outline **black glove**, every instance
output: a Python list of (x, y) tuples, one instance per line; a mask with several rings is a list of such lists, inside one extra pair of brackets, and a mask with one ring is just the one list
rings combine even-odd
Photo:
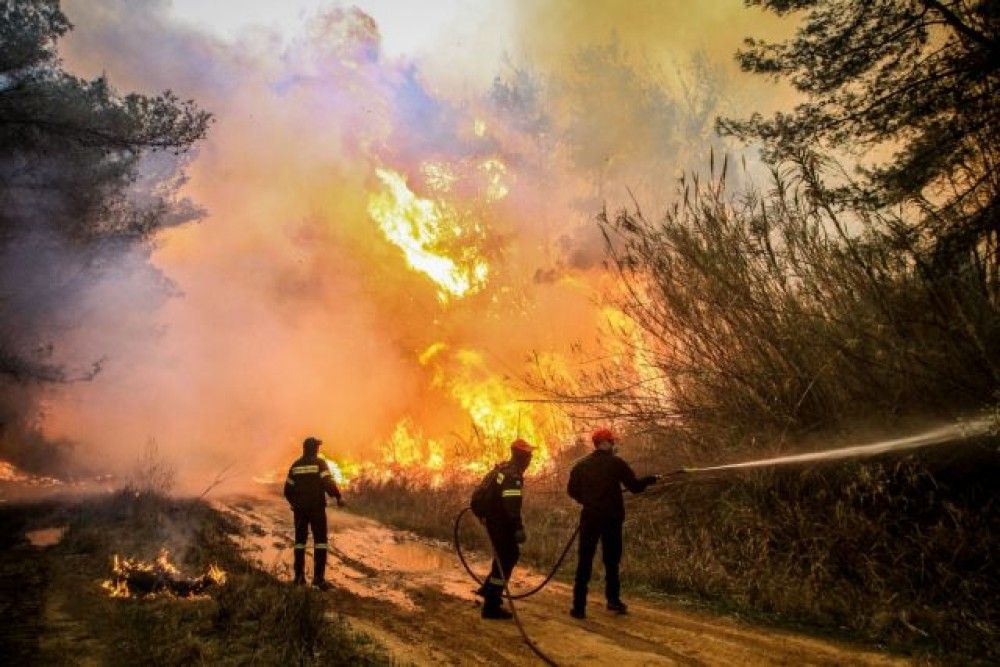
[(526, 531), (522, 528), (515, 531), (515, 539), (518, 544), (523, 544), (526, 540)]
[(660, 477), (657, 475), (649, 475), (644, 477), (642, 481), (646, 486), (654, 484), (660, 480)]

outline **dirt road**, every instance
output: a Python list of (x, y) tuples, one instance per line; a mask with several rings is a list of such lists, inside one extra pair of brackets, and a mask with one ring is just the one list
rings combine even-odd
[[(472, 591), (473, 586), (448, 545), (430, 543), (413, 535), (343, 511), (329, 510), (332, 549), (328, 577), (337, 587), (330, 593), (352, 625), (381, 641), (402, 664), (534, 664), (539, 662), (522, 641), (513, 622), (482, 622)], [(592, 604), (587, 621), (578, 621), (568, 616), (571, 592), (567, 585), (554, 582), (538, 595), (517, 603), (517, 608), (532, 639), (560, 665), (608, 664), (621, 665), (683, 664), (698, 665), (787, 664), (791, 665), (904, 664), (902, 659), (841, 644), (652, 603), (630, 600), (630, 614), (623, 618), (606, 613), (602, 605)], [(219, 507), (238, 516), (247, 528), (243, 546), (264, 563), (287, 574), (291, 553), (291, 525), (286, 505), (279, 499), (243, 497), (218, 501)], [(529, 586), (539, 575), (522, 571), (515, 575), (515, 588)], [(477, 571), (486, 571), (485, 559), (478, 560)]]

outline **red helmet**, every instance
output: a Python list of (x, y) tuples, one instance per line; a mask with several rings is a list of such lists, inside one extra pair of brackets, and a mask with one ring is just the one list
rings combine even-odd
[(511, 445), (511, 451), (520, 451), (525, 452), (529, 454), (533, 452), (535, 448), (525, 440), (518, 438)]
[(617, 440), (611, 430), (606, 428), (599, 428), (594, 431), (593, 432), (591, 437), (593, 445), (596, 447), (600, 442), (606, 441), (614, 443)]

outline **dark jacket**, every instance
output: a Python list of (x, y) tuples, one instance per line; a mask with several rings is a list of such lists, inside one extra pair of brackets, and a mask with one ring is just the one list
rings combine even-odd
[(340, 499), (341, 495), (325, 460), (316, 455), (305, 455), (294, 462), (290, 468), (284, 487), (284, 495), (295, 511), (322, 508), (326, 505), (324, 494)]
[(477, 492), (483, 494), (484, 521), (492, 528), (511, 532), (523, 529), (521, 514), (523, 482), (523, 473), (513, 462), (509, 461), (495, 466), (483, 479)]
[(583, 506), (581, 520), (623, 520), (625, 515), (622, 490), (623, 486), (633, 493), (640, 493), (656, 480), (655, 476), (637, 477), (629, 465), (622, 459), (609, 451), (597, 450), (577, 461), (571, 471), (567, 489), (569, 495)]

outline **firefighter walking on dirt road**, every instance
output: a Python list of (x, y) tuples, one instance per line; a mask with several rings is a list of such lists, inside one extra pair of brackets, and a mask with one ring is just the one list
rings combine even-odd
[(325, 580), (325, 569), (328, 547), (327, 539), (326, 494), (336, 499), (338, 506), (344, 505), (341, 495), (326, 460), (318, 455), (322, 441), (314, 437), (307, 437), (303, 443), (303, 456), (294, 462), (290, 468), (284, 487), (284, 496), (291, 505), (294, 521), (294, 584), (305, 585), (305, 553), (308, 534), (311, 529), (314, 542), (313, 586), (326, 591), (330, 586)]
[(598, 542), (602, 544), (602, 558), (605, 569), (607, 610), (621, 614), (627, 613), (627, 607), (620, 599), (619, 566), (622, 554), (622, 529), (625, 515), (622, 486), (634, 493), (640, 493), (659, 479), (654, 475), (637, 478), (630, 466), (615, 453), (616, 441), (612, 432), (606, 429), (597, 429), (592, 436), (594, 451), (577, 462), (572, 469), (568, 484), (568, 494), (582, 506), (580, 520), (578, 562), (575, 578), (571, 616), (580, 619), (586, 618), (586, 601), (593, 560)]
[(470, 505), (473, 512), (485, 525), (495, 556), (490, 574), (480, 590), (484, 600), (481, 618), (488, 619), (509, 619), (513, 614), (502, 607), (502, 595), (505, 584), (519, 559), (520, 553), (519, 545), (525, 541), (526, 537), (521, 517), (523, 475), (531, 460), (534, 447), (522, 439), (517, 439), (511, 444), (511, 459), (498, 465), (486, 475), (473, 494)]

